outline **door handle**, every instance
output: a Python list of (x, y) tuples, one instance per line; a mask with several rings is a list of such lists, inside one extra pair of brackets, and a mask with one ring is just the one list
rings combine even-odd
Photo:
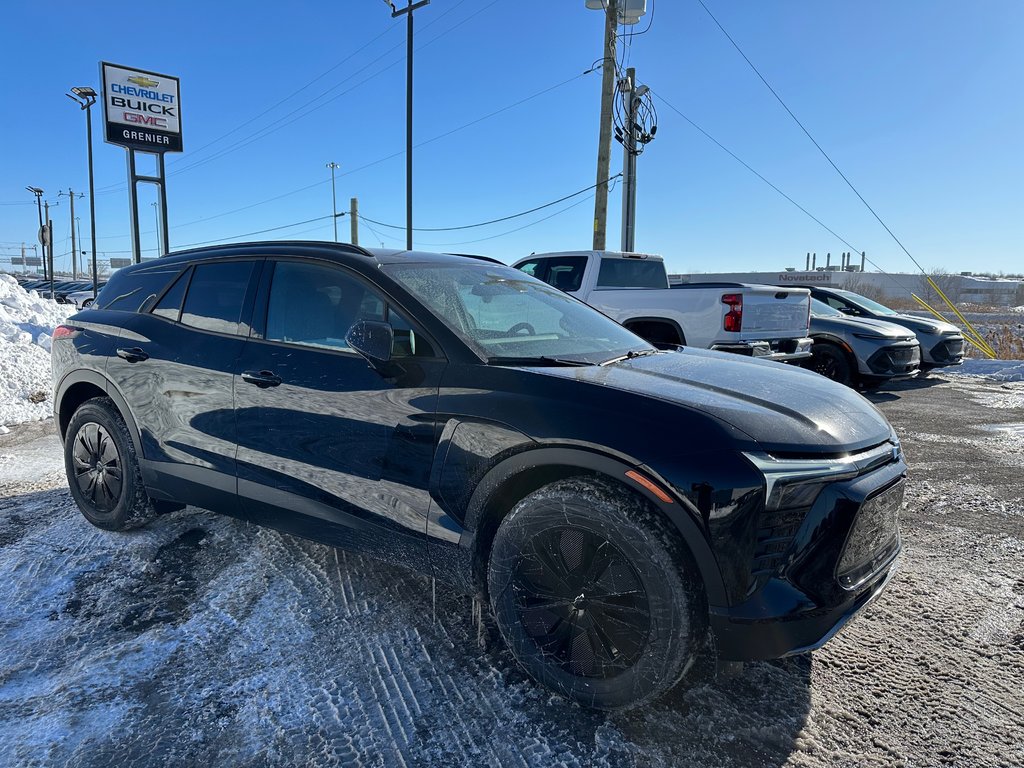
[(131, 363), (147, 360), (149, 356), (144, 350), (138, 347), (132, 348), (118, 348), (116, 351), (117, 356)]
[(267, 370), (263, 370), (258, 372), (246, 371), (241, 374), (242, 380), (248, 383), (253, 384), (261, 388), (266, 388), (281, 385), (282, 379), (271, 371)]

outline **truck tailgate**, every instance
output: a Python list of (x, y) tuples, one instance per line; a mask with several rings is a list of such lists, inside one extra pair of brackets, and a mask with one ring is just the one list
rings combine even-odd
[(744, 285), (743, 290), (743, 316), (742, 323), (743, 335), (747, 337), (754, 333), (769, 332), (776, 337), (799, 337), (806, 336), (808, 331), (809, 305), (809, 292), (805, 289), (783, 289), (767, 286)]

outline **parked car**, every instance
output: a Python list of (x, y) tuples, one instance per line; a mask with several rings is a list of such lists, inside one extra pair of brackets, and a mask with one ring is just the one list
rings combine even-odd
[(570, 252), (534, 254), (516, 262), (513, 266), (560, 289), (600, 310), (651, 343), (661, 346), (684, 344), (776, 360), (791, 361), (810, 357), (811, 340), (808, 336), (809, 296), (807, 290), (732, 283), (687, 284), (670, 288), (663, 258), (655, 255), (599, 251)]
[(802, 362), (803, 366), (842, 384), (872, 388), (890, 380), (911, 377), (918, 373), (920, 366), (920, 348), (916, 335), (903, 326), (877, 320), (854, 317), (843, 313), (816, 299), (811, 299), (810, 333), (814, 341), (811, 360)]
[[(89, 287), (66, 294), (63, 299), (64, 303), (72, 304), (81, 309), (91, 307), (94, 301), (94, 294), (93, 287), (90, 285)], [(97, 286), (100, 290), (106, 283), (106, 281), (100, 281)]]
[(880, 320), (903, 326), (914, 332), (921, 347), (921, 370), (962, 364), (964, 355), (964, 338), (962, 332), (954, 325), (942, 321), (914, 316), (898, 312), (868, 298), (849, 291), (830, 287), (808, 286), (813, 297), (852, 317)]
[(886, 587), (901, 547), (897, 521), (906, 470), (897, 435), (879, 411), (854, 391), (800, 368), (704, 350), (659, 351), (599, 312), (537, 279), (489, 260), (325, 243), (271, 242), (190, 250), (118, 271), (99, 295), (97, 308), (74, 315), (53, 334), (54, 407), (72, 496), (89, 522), (112, 531), (129, 528), (187, 503), (418, 569), (489, 601), (499, 630), (520, 664), (537, 680), (586, 706), (609, 709), (637, 706), (669, 690), (709, 645), (725, 660), (766, 659), (809, 651), (823, 644)]

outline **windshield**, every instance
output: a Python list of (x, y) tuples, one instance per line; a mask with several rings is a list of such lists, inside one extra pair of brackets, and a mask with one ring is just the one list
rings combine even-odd
[(811, 298), (811, 314), (815, 316), (844, 316), (842, 312), (817, 299)]
[(861, 295), (850, 292), (845, 292), (844, 295), (852, 302), (876, 314), (891, 316), (900, 314), (893, 310)]
[(502, 358), (597, 363), (638, 351), (653, 352), (654, 348), (632, 333), (587, 305), (540, 281), (512, 268), (482, 262), (478, 264), (442, 263), (388, 264), (383, 270), (404, 286), (479, 353), (491, 361), (501, 362)]

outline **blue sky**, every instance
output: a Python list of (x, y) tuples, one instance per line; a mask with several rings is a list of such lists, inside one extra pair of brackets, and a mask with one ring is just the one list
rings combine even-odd
[[(60, 206), (53, 210), (58, 254), (70, 251), (67, 190), (87, 191), (84, 115), (63, 95), (73, 85), (99, 86), (99, 60), (180, 76), (185, 152), (167, 156), (171, 248), (237, 236), (331, 214), (330, 160), (338, 163), (339, 209), (356, 195), (364, 217), (405, 226), (405, 27), (380, 0), (275, 4), (183, 1), (173, 4), (21, 3), (4, 8), (3, 116), (0, 126), (0, 263), (36, 237), (36, 211), (25, 185), (41, 186)], [(926, 269), (1024, 272), (1024, 152), (1024, 4), (1017, 0), (949, 1), (705, 0), (710, 9), (846, 175)], [(628, 48), (629, 62), (657, 96), (658, 134), (638, 161), (637, 250), (663, 254), (671, 271), (770, 270), (804, 263), (804, 254), (850, 250), (678, 116), (674, 106), (886, 271), (913, 271), (913, 265), (753, 73), (696, 0), (648, 0), (648, 10)], [(454, 227), (514, 214), (594, 184), (601, 72), (582, 75), (602, 53), (602, 14), (584, 8), (584, 0), (436, 0), (416, 14), (415, 142), (415, 201), (416, 227)], [(531, 252), (590, 248), (593, 199), (585, 195), (502, 224), (460, 231), (416, 233), (416, 248), (487, 253), (508, 262)], [(121, 257), (129, 250), (125, 150), (102, 142), (99, 108), (94, 113), (98, 252)], [(325, 220), (246, 238), (333, 238), (331, 221)], [(360, 224), (362, 244), (404, 247), (405, 230)], [(143, 247), (156, 247), (152, 192), (141, 192)], [(620, 186), (609, 198), (609, 245), (619, 245)], [(555, 86), (560, 86), (451, 135), (445, 133)], [(88, 200), (75, 203), (87, 242)], [(621, 149), (613, 145), (612, 172), (621, 170)], [(346, 240), (349, 220), (341, 218), (338, 230)]]

